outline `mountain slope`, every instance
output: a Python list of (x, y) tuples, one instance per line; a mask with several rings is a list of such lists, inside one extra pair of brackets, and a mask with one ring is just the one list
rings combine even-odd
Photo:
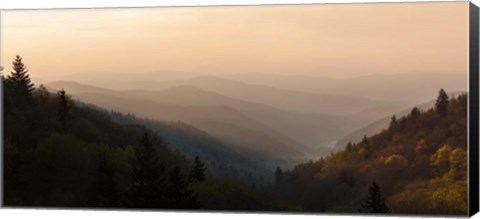
[[(417, 107), (419, 110), (426, 111), (432, 108), (435, 104), (435, 100), (431, 100), (422, 104), (417, 105), (401, 111), (390, 116), (387, 116), (372, 123), (368, 124), (368, 125), (357, 130), (339, 139), (336, 143), (334, 147), (337, 149), (341, 149), (345, 147), (348, 142), (358, 142), (365, 136), (371, 136), (380, 132), (384, 129), (387, 128), (390, 122), (393, 115), (397, 118), (400, 118), (408, 115), (414, 107)], [(455, 92), (448, 94), (453, 97), (458, 96), (464, 94), (461, 92)]]
[[(189, 85), (199, 88), (205, 91), (212, 91), (228, 97), (255, 103), (266, 105), (283, 110), (310, 113), (319, 113), (339, 115), (344, 115), (353, 114), (374, 107), (382, 107), (386, 105), (396, 106), (400, 103), (390, 101), (376, 100), (363, 97), (352, 97), (348, 94), (344, 96), (335, 93), (333, 89), (327, 94), (323, 94), (283, 89), (262, 85), (244, 83), (228, 79), (210, 76), (203, 76), (183, 80), (165, 81), (154, 82), (151, 86), (136, 86), (134, 81), (116, 81), (113, 76), (109, 84), (99, 84), (94, 81), (89, 83), (116, 90), (126, 90), (139, 89), (156, 90), (158, 91), (180, 86)], [(367, 121), (362, 120), (357, 122), (364, 123)], [(393, 113), (388, 110), (388, 114)]]
[(467, 127), (468, 123), (467, 112), (468, 107), (467, 95), (461, 95), (456, 98), (451, 98), (448, 104), (446, 113), (433, 109), (423, 112), (416, 112), (397, 120), (386, 129), (379, 133), (349, 145), (346, 149), (333, 153), (314, 162), (303, 163), (277, 177), (276, 191), (293, 200), (300, 202), (308, 210), (325, 212), (358, 212), (364, 202), (361, 195), (367, 193), (369, 187), (374, 181), (378, 185), (386, 203), (393, 214), (466, 215), (468, 209), (467, 188)]
[(73, 98), (97, 105), (103, 108), (127, 113), (127, 112), (151, 119), (163, 121), (184, 121), (193, 125), (217, 137), (226, 143), (233, 144), (240, 150), (251, 152), (265, 159), (273, 160), (276, 163), (282, 161), (297, 161), (305, 158), (305, 149), (300, 146), (301, 144), (295, 142), (270, 129), (264, 125), (247, 117), (244, 115), (228, 107), (221, 106), (215, 107), (186, 107), (159, 103), (147, 100), (132, 100), (99, 93), (78, 93), (73, 95)]
[[(309, 149), (304, 152), (313, 157), (327, 154), (331, 149), (331, 144), (337, 139), (358, 127), (358, 123), (339, 116), (316, 113), (304, 113), (281, 110), (262, 104), (232, 98), (210, 91), (203, 90), (190, 85), (183, 85), (166, 89), (161, 91), (132, 90), (124, 91), (115, 91), (86, 85), (82, 88), (82, 84), (69, 82), (58, 82), (47, 84), (47, 86), (58, 89), (65, 88), (71, 93), (75, 95), (82, 92), (91, 90), (95, 93), (97, 92), (118, 97), (135, 100), (146, 100), (168, 105), (173, 105), (180, 106), (184, 108), (207, 107), (213, 107), (219, 109), (225, 106), (239, 112), (244, 115), (260, 123), (267, 129), (272, 130), (297, 142), (303, 147)], [(213, 121), (208, 121), (208, 117), (202, 116), (202, 122), (211, 124), (209, 126), (217, 126)], [(183, 117), (176, 118), (171, 116), (164, 119), (170, 119), (177, 120)], [(232, 122), (229, 128), (235, 128)], [(200, 116), (201, 111), (195, 113)], [(163, 110), (164, 114), (168, 111)], [(191, 114), (196, 112), (190, 111)]]
[(231, 178), (238, 179), (249, 184), (262, 185), (268, 185), (272, 183), (273, 177), (273, 168), (270, 163), (248, 158), (233, 150), (230, 146), (223, 143), (219, 140), (205, 132), (189, 124), (180, 121), (176, 122), (164, 122), (138, 118), (132, 114), (126, 114), (112, 111), (110, 114), (113, 120), (123, 124), (140, 124), (148, 128), (164, 138), (170, 148), (183, 154), (188, 158), (192, 160), (198, 155), (205, 164), (211, 175), (220, 178)]
[(263, 85), (247, 84), (232, 80), (208, 76), (204, 76), (181, 81), (165, 82), (164, 86), (193, 85), (199, 88), (210, 91), (214, 91), (230, 97), (271, 106), (280, 109), (299, 112), (316, 113), (322, 113), (340, 115), (351, 114), (369, 108), (377, 106), (382, 106), (386, 104), (395, 104), (387, 101), (381, 101), (364, 98), (335, 95), (331, 95), (306, 92), (301, 92), (275, 88)]

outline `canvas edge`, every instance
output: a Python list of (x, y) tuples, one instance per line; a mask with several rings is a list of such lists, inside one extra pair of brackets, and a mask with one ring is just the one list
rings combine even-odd
[[(0, 148), (1, 146), (0, 153), (0, 208), (4, 208), (4, 186), (3, 188), (4, 182), (4, 170), (4, 162), (3, 164), (4, 158), (4, 145), (3, 138), (4, 134), (3, 129), (4, 131), (3, 110), (3, 102), (4, 104), (3, 97), (3, 80), (0, 84), (0, 101), (1, 99), (0, 108), (0, 140)], [(2, 29), (3, 25), (3, 12), (5, 11), (0, 9), (0, 48), (2, 48), (3, 48), (3, 33)], [(2, 58), (2, 50), (0, 49), (0, 67), (5, 65), (1, 62)], [(4, 71), (5, 71), (5, 67), (4, 66)]]
[[(469, 176), (468, 183), (468, 215), (471, 217), (479, 212), (479, 169), (480, 165), (479, 136), (479, 44), (479, 7), (470, 1), (469, 4), (469, 77), (468, 102), (469, 106), (468, 113), (468, 136), (468, 155), (469, 167), (468, 172)], [(77, 8), (52, 8), (30, 9), (0, 9), (0, 48), (2, 48), (3, 41), (2, 36), (2, 16), (4, 11), (40, 10), (88, 9), (137, 8), (191, 7), (257, 6), (294, 5), (338, 4), (366, 4), (389, 3), (424, 3), (447, 2), (465, 2), (461, 0), (443, 0), (421, 1), (400, 1), (378, 2), (367, 2), (321, 3), (277, 4), (269, 4), (229, 5), (211, 5), (189, 6), (158, 6), (136, 7), (129, 6), (123, 7)], [(106, 209), (84, 208), (72, 208), (26, 207), (21, 207), (17, 208), (4, 205), (3, 168), (4, 155), (3, 138), (4, 123), (3, 120), (3, 83), (0, 83), (0, 117), (0, 179), (0, 209), (34, 209), (57, 210), (103, 210), (126, 211), (146, 211), (143, 209)], [(338, 216), (372, 216), (403, 217), (414, 216), (423, 217), (427, 216), (440, 217), (445, 216), (445, 218), (456, 217), (448, 215), (425, 215), (405, 214), (381, 215), (339, 214), (328, 212), (324, 214), (313, 213), (309, 214), (299, 214), (284, 212), (270, 212), (264, 211), (258, 212), (238, 211), (181, 211), (184, 213), (244, 213), (248, 214), (263, 213), (269, 213), (281, 215), (285, 214), (296, 215)], [(154, 212), (170, 212), (164, 210), (151, 210)], [(0, 49), (0, 61), (3, 54)], [(4, 64), (0, 62), (0, 67)]]
[(479, 211), (479, 8), (470, 1), (469, 8), (469, 92), (469, 131), (469, 154), (469, 168), (468, 172), (469, 176), (469, 183), (468, 181), (469, 189), (469, 216), (472, 216)]

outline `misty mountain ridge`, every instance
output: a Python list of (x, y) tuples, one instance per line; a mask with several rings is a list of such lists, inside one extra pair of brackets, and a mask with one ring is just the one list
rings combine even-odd
[(388, 100), (411, 105), (425, 100), (431, 98), (432, 93), (436, 92), (441, 88), (448, 90), (465, 90), (467, 86), (468, 82), (467, 74), (435, 73), (407, 73), (403, 74), (375, 74), (338, 79), (322, 76), (283, 75), (269, 74), (243, 74), (229, 75), (224, 77), (247, 83), (260, 84), (280, 88), (307, 92), (342, 95), (360, 97), (368, 97), (374, 99)]
[(196, 85), (188, 80), (196, 81), (207, 78), (228, 79), (232, 81), (239, 82), (249, 85), (263, 85), (272, 88), (309, 93), (326, 94), (338, 96), (356, 97), (391, 101), (405, 107), (423, 101), (430, 98), (432, 93), (441, 88), (448, 90), (465, 90), (468, 81), (467, 74), (462, 75), (450, 73), (415, 73), (393, 74), (374, 74), (361, 76), (342, 78), (333, 78), (321, 75), (317, 76), (284, 74), (264, 73), (220, 74), (213, 76), (213, 74), (203, 74), (172, 71), (160, 71), (156, 72), (132, 74), (103, 72), (95, 73), (80, 73), (63, 77), (49, 77), (50, 81), (64, 80), (80, 82), (118, 90), (144, 89), (149, 90), (162, 90), (168, 87), (183, 84), (187, 84)]
[(236, 99), (227, 97), (211, 91), (205, 91), (196, 87), (188, 85), (169, 88), (163, 91), (147, 91), (143, 90), (123, 91), (116, 91), (89, 86), (83, 86), (75, 82), (55, 82), (46, 85), (55, 89), (68, 88), (69, 92), (73, 94), (84, 93), (98, 93), (111, 95), (123, 98), (141, 100), (150, 100), (169, 105), (177, 105), (187, 107), (203, 106), (219, 108), (223, 106), (228, 106), (266, 125), (271, 129), (275, 130), (293, 139), (298, 139), (302, 145), (318, 150), (320, 145), (328, 144), (354, 128), (361, 126), (347, 118), (332, 115), (316, 113), (300, 113), (277, 109), (269, 106)]
[(103, 108), (127, 113), (127, 112), (135, 114), (139, 116), (161, 121), (184, 121), (193, 125), (213, 135), (229, 145), (234, 145), (237, 150), (249, 154), (255, 154), (258, 158), (274, 160), (274, 163), (292, 162), (297, 161), (304, 160), (311, 150), (271, 129), (267, 126), (250, 118), (235, 110), (225, 106), (212, 106), (208, 107), (202, 106), (181, 106), (168, 104), (164, 104), (148, 100), (136, 100), (123, 98), (107, 94), (88, 92), (78, 93), (72, 92), (73, 98), (96, 105)]
[[(301, 153), (293, 153), (301, 157), (310, 154), (321, 155), (329, 152), (333, 147), (342, 143), (342, 138), (369, 123), (394, 114), (405, 108), (404, 103), (393, 101), (385, 101), (363, 98), (295, 91), (271, 86), (239, 82), (240, 81), (210, 76), (200, 76), (183, 80), (157, 82), (152, 81), (156, 89), (149, 90), (145, 87), (114, 90), (74, 82), (62, 81), (47, 83), (47, 87), (58, 89), (64, 88), (75, 97), (85, 98), (97, 104), (101, 104), (102, 100), (95, 98), (96, 94), (100, 94), (114, 97), (121, 98), (120, 104), (106, 101), (102, 107), (106, 107), (123, 112), (130, 112), (164, 121), (172, 121), (183, 120), (222, 139), (231, 142), (241, 143), (238, 147), (250, 144), (256, 145), (263, 149), (256, 148), (254, 153), (261, 151), (265, 154), (263, 142), (278, 143), (273, 136), (281, 136), (282, 142), (288, 148), (300, 148)], [(150, 105), (155, 109), (150, 112), (146, 109), (136, 110), (126, 104), (126, 99), (135, 100), (133, 106)], [(247, 141), (239, 136), (242, 131), (257, 136), (254, 141)], [(349, 80), (320, 77), (318, 78), (332, 81)], [(266, 129), (269, 137), (260, 136)], [(232, 130), (237, 130), (238, 134), (232, 134)], [(389, 75), (377, 77), (392, 77)], [(295, 76), (287, 76), (295, 78), (302, 78)], [(224, 129), (231, 128), (230, 132)], [(316, 77), (304, 77), (310, 79)], [(369, 78), (374, 76), (363, 76)]]

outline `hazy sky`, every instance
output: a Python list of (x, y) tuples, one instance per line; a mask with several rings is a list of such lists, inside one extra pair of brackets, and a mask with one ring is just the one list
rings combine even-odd
[(424, 72), (434, 72), (466, 74), (468, 65), (468, 2), (445, 2), (439, 3), (330, 4), (326, 5), (270, 6), (212, 7), (124, 9), (12, 11), (2, 12), (1, 39), (1, 63), (9, 70), (13, 57), (17, 54), (22, 55), (31, 72), (38, 77), (48, 77), (48, 75), (71, 74), (82, 72), (105, 72), (140, 73), (160, 71), (177, 71), (207, 74), (266, 73), (316, 75), (336, 77), (346, 77), (380, 73), (389, 74)]

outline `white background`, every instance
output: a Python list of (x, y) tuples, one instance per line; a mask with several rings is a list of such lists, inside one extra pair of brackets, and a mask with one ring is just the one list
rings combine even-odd
[[(310, 3), (339, 3), (362, 2), (400, 2), (402, 1), (374, 0), (184, 0), (180, 1), (176, 0), (0, 0), (0, 9), (24, 9), (47, 8), (80, 8), (103, 7), (123, 7), (158, 6), (183, 6), (206, 5), (220, 5), (271, 4), (287, 4)], [(297, 219), (304, 218), (321, 219), (330, 218), (333, 216), (319, 215), (291, 215), (269, 214), (247, 214), (203, 213), (142, 212), (122, 211), (101, 211), (79, 210), (44, 210), (6, 209), (0, 209), (0, 218), (33, 218), (40, 219), (67, 218), (69, 219), (102, 218), (106, 219), (111, 218), (119, 219), (134, 218), (148, 219), (153, 218), (189, 218), (194, 217), (197, 219), (242, 219), (246, 217), (250, 219)], [(394, 217), (373, 217), (351, 216), (335, 216), (334, 218), (342, 219), (353, 218), (396, 218)], [(480, 6), (480, 0), (471, 0), (478, 6)], [(480, 213), (473, 218), (480, 219)]]

